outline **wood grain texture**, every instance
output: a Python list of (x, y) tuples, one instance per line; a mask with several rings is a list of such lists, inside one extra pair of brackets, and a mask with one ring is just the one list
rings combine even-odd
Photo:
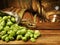
[(32, 43), (30, 40), (26, 42), (24, 42), (20, 40), (21, 41), (15, 41), (17, 40), (13, 41), (8, 42), (8, 43), (1, 40), (0, 39), (0, 44), (20, 44), (33, 45), (60, 45), (60, 30), (40, 30), (41, 36), (35, 41), (37, 42)]
[(59, 23), (55, 22), (53, 23), (51, 22), (46, 22), (42, 23), (39, 23), (36, 25), (36, 29), (56, 29), (54, 30), (59, 29), (60, 29), (60, 23), (58, 22)]

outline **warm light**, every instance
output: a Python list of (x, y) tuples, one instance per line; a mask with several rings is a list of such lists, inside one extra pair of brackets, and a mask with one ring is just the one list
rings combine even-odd
[(53, 15), (55, 19), (56, 16), (57, 15)]
[(55, 9), (58, 10), (59, 10), (59, 6), (55, 6)]
[(56, 15), (53, 15), (52, 23), (53, 21), (54, 23), (56, 19)]

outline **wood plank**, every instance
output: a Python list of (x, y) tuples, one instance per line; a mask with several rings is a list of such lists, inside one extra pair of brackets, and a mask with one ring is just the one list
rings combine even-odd
[(60, 29), (60, 23), (54, 22), (55, 23), (49, 22), (45, 22), (43, 23), (39, 23), (36, 25), (36, 29), (56, 29), (54, 30), (59, 29)]

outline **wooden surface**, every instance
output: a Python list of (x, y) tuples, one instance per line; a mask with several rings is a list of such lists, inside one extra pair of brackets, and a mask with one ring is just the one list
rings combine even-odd
[(40, 30), (41, 34), (41, 36), (36, 40), (37, 41), (33, 43), (30, 41), (25, 42), (21, 41), (11, 41), (7, 43), (8, 42), (4, 42), (0, 40), (0, 44), (23, 44), (30, 45), (28, 44), (32, 45), (30, 44), (35, 45), (60, 45), (60, 30)]
[(55, 23), (49, 22), (45, 22), (43, 23), (39, 23), (36, 25), (36, 29), (54, 29), (52, 30), (60, 29), (60, 23), (58, 22), (53, 22)]

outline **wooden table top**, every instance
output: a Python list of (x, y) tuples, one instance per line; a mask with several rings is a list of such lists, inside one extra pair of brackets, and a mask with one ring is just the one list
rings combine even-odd
[(24, 42), (20, 40), (21, 41), (12, 41), (8, 42), (8, 43), (1, 40), (0, 39), (0, 44), (24, 44), (28, 45), (26, 44), (30, 45), (28, 44), (32, 45), (30, 44), (35, 45), (60, 45), (60, 30), (40, 30), (41, 34), (41, 36), (36, 40), (37, 41), (33, 43), (30, 41)]

